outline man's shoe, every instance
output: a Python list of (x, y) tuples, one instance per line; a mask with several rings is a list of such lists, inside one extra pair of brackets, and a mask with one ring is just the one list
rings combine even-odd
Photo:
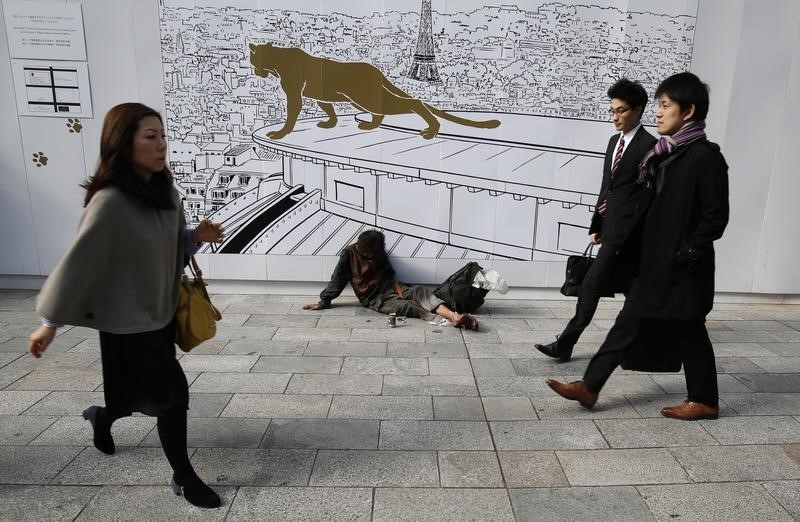
[(110, 431), (110, 427), (97, 418), (102, 408), (96, 405), (90, 407), (83, 411), (82, 416), (91, 423), (93, 430), (93, 443), (98, 450), (109, 455), (114, 454), (115, 450), (115, 446), (113, 438)]
[(719, 415), (719, 408), (688, 400), (679, 405), (671, 407), (666, 407), (661, 410), (661, 414), (666, 417), (689, 421), (707, 419), (717, 419)]
[(570, 361), (571, 357), (572, 350), (560, 351), (557, 346), (557, 341), (547, 344), (534, 344), (535, 348), (542, 353), (550, 357), (559, 359), (561, 363)]
[(584, 381), (577, 381), (567, 384), (561, 383), (553, 379), (548, 379), (546, 384), (558, 394), (567, 399), (578, 401), (584, 408), (591, 409), (597, 401), (599, 394), (590, 392), (586, 387)]
[(170, 484), (173, 491), (177, 496), (183, 495), (186, 500), (191, 504), (203, 508), (217, 508), (221, 506), (221, 500), (217, 493), (215, 492), (197, 477), (187, 481), (184, 485), (178, 483), (173, 475)]

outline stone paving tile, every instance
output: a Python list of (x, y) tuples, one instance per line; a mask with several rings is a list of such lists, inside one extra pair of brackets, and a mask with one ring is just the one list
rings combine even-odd
[(97, 388), (102, 382), (102, 375), (101, 371), (70, 369), (46, 369), (32, 371), (6, 388), (12, 390), (40, 390), (63, 391), (91, 391)]
[(450, 343), (455, 343), (464, 342), (463, 330), (446, 325), (441, 327), (436, 327), (432, 330), (428, 329), (425, 330), (425, 342), (429, 344)]
[(379, 449), (385, 450), (493, 450), (494, 446), (486, 421), (439, 421), (381, 420)]
[[(782, 356), (780, 357), (754, 357), (749, 359), (751, 361), (764, 370), (769, 373), (800, 373), (800, 356), (796, 356), (792, 357), (788, 356)], [(739, 373), (754, 373), (748, 371), (736, 372)]]
[(763, 373), (763, 368), (755, 364), (760, 358), (749, 359), (742, 357), (715, 357), (717, 374), (740, 373)]
[[(187, 446), (191, 448), (213, 447), (218, 448), (258, 448), (271, 421), (264, 419), (222, 418), (189, 418), (187, 429)], [(153, 430), (141, 445), (152, 447), (162, 447), (157, 431)]]
[(283, 393), (290, 381), (291, 374), (249, 373), (202, 373), (190, 386), (190, 392), (207, 393), (259, 393), (266, 394)]
[(790, 356), (796, 356), (800, 355), (800, 342), (787, 342), (785, 343), (760, 343), (760, 346), (769, 352), (767, 355)]
[(89, 502), (76, 520), (82, 522), (109, 520), (121, 521), (162, 520), (184, 520), (217, 521), (225, 520), (226, 514), (237, 493), (235, 488), (218, 486), (213, 488), (221, 497), (222, 507), (218, 509), (205, 509), (193, 506), (179, 496), (175, 496), (168, 485), (146, 486), (119, 485), (103, 487)]
[(387, 349), (385, 342), (317, 342), (313, 341), (309, 343), (304, 355), (307, 356), (346, 356), (382, 357), (386, 356)]
[(336, 394), (359, 395), (377, 395), (381, 394), (383, 383), (383, 377), (379, 375), (327, 375), (305, 374), (293, 374), (285, 392), (292, 394)]
[(16, 360), (21, 358), (26, 357), (25, 355), (20, 353), (16, 353), (0, 352), (0, 368), (6, 366)]
[(539, 339), (552, 339), (556, 337), (556, 335), (562, 332), (554, 330), (550, 331), (540, 330), (534, 332), (523, 330), (498, 330), (497, 334), (503, 344), (523, 344), (530, 349), (535, 351), (533, 346), (534, 342), (540, 342)]
[(765, 482), (761, 484), (770, 494), (775, 499), (780, 503), (782, 507), (788, 511), (796, 520), (800, 518), (800, 481), (775, 481), (773, 482)]
[[(29, 443), (33, 446), (70, 446), (93, 447), (93, 431), (89, 422), (81, 416), (64, 416), (54, 422), (36, 438)], [(112, 425), (112, 436), (117, 447), (139, 445), (156, 426), (156, 419), (151, 417), (136, 416), (119, 419)]]
[(352, 521), (370, 521), (372, 514), (372, 490), (368, 488), (333, 488), (319, 487), (311, 488), (289, 487), (256, 488), (251, 487), (241, 487), (238, 492), (234, 503), (230, 508), (226, 521), (278, 520), (319, 520), (347, 522)]
[(716, 357), (758, 357), (775, 355), (774, 353), (758, 343), (754, 342), (717, 342), (713, 344), (714, 353)]
[(737, 342), (747, 342), (751, 343), (768, 342), (778, 342), (784, 339), (780, 336), (780, 332), (753, 330), (731, 330), (729, 331), (709, 331), (709, 336), (714, 343)]
[(438, 358), (468, 358), (467, 350), (463, 342), (459, 342), (423, 343), (415, 343), (389, 342), (386, 356), (393, 357), (415, 357)]
[(781, 331), (790, 330), (791, 327), (779, 321), (757, 320), (733, 320), (729, 321), (722, 321), (729, 329), (737, 331), (751, 331), (755, 330), (760, 331)]
[(357, 396), (335, 395), (327, 418), (380, 419), (433, 420), (432, 398), (423, 396)]
[(740, 394), (721, 394), (721, 398), (726, 403), (740, 415), (800, 415), (800, 393), (742, 393)]
[(233, 394), (213, 393), (202, 393), (192, 392), (190, 395), (190, 400), (188, 414), (189, 417), (202, 417), (207, 418), (220, 416), (222, 411), (232, 398)]
[(439, 451), (438, 456), (440, 475), (440, 482), (442, 487), (457, 488), (504, 488), (504, 483), (497, 457), (494, 451)]
[[(703, 484), (681, 485), (639, 486), (638, 489), (650, 509), (658, 520), (686, 520), (699, 519), (698, 514), (703, 513), (702, 520), (725, 522), (733, 520), (752, 520), (789, 521), (793, 518), (758, 483), (737, 483), (733, 484)], [(713, 510), (709, 509), (709, 499), (713, 499)]]
[(18, 358), (12, 363), (6, 366), (7, 369), (14, 368), (24, 369), (28, 371), (50, 369), (86, 369), (100, 359), (100, 355), (91, 353), (80, 353), (52, 352), (38, 359), (26, 354)]
[(330, 406), (332, 397), (328, 395), (295, 395), (265, 394), (234, 394), (229, 403), (221, 413), (221, 417), (272, 418), (326, 418)]
[[(649, 418), (663, 418), (660, 412), (662, 408), (679, 404), (686, 400), (686, 395), (685, 394), (675, 394), (651, 396), (634, 395), (626, 396), (627, 400), (642, 417)], [(720, 417), (738, 416), (737, 412), (731, 408), (721, 399), (719, 404), (720, 410)]]
[(20, 414), (35, 404), (49, 393), (46, 391), (9, 391), (0, 391), (0, 415), (18, 415)]
[(261, 356), (256, 364), (251, 368), (250, 372), (283, 373), (302, 373), (325, 374), (339, 374), (343, 363), (344, 358), (340, 357), (288, 356)]
[[(686, 383), (684, 375), (662, 374), (664, 375), (651, 375), (651, 377), (660, 387), (666, 394), (677, 394), (686, 392)], [(719, 393), (741, 393), (750, 391), (750, 389), (732, 375), (728, 374), (717, 374), (717, 380)]]
[(347, 341), (351, 334), (351, 329), (347, 328), (327, 328), (323, 329), (298, 327), (296, 328), (280, 327), (271, 338), (272, 340), (285, 341)]
[(785, 416), (743, 416), (720, 419), (713, 421), (700, 421), (701, 425), (722, 445), (763, 444), (777, 444), (800, 443), (800, 424), (793, 417)]
[[(223, 311), (223, 317), (228, 314), (288, 314), (293, 306), (291, 303), (267, 302), (256, 303), (254, 302), (239, 302), (229, 304)], [(216, 303), (216, 296), (211, 299)], [(306, 315), (309, 312), (305, 311)]]
[(376, 487), (380, 488), (393, 487), (439, 487), (437, 453), (432, 451), (403, 451), (319, 450), (308, 485), (316, 486)]
[(788, 331), (780, 331), (774, 332), (774, 335), (784, 342), (800, 342), (800, 331), (794, 330)]
[(790, 393), (796, 393), (800, 392), (800, 373), (796, 374), (736, 374), (736, 378), (743, 383), (750, 389), (757, 392)]
[(376, 329), (353, 328), (348, 340), (355, 342), (395, 342), (418, 343), (424, 343), (426, 339), (425, 334), (425, 330), (411, 326), (405, 325), (396, 328)]
[(308, 342), (304, 341), (282, 341), (251, 339), (234, 339), (227, 343), (220, 353), (224, 355), (284, 355), (288, 356), (292, 355), (301, 356), (306, 349)]
[[(191, 350), (191, 355), (218, 355), (231, 341), (227, 339), (213, 339), (203, 343)], [(73, 348), (70, 352), (74, 350)]]
[(546, 384), (546, 377), (532, 376), (517, 376), (513, 377), (476, 377), (481, 396), (486, 397), (509, 396), (548, 396), (554, 393)]
[(192, 463), (198, 475), (211, 484), (243, 486), (302, 486), (307, 485), (314, 461), (315, 450), (283, 449), (217, 448), (198, 448), (192, 459)]
[[(615, 372), (608, 380), (603, 388), (600, 400), (603, 400), (603, 396), (614, 395), (626, 395), (630, 394), (641, 395), (655, 395), (663, 392), (662, 388), (655, 382), (654, 377), (658, 377), (661, 375), (651, 375), (636, 373), (623, 373)], [(565, 379), (569, 382), (582, 379), (582, 375), (571, 375), (565, 374)]]
[[(252, 314), (250, 313), (237, 313), (227, 312), (222, 315), (222, 319), (216, 323), (218, 325), (233, 326), (243, 326), (245, 322), (249, 319)], [(219, 305), (215, 304), (218, 310), (220, 309)]]
[(204, 355), (186, 354), (178, 360), (184, 371), (199, 372), (212, 372), (227, 373), (234, 372), (245, 373), (249, 372), (259, 359), (258, 356), (230, 355), (221, 356), (213, 355)]
[(603, 396), (602, 401), (590, 410), (580, 407), (573, 401), (569, 401), (557, 396), (550, 397), (533, 397), (531, 400), (538, 417), (543, 420), (574, 419), (630, 418), (640, 418), (640, 415), (624, 396)]
[(553, 451), (498, 451), (497, 453), (507, 488), (542, 487), (568, 486), (568, 482), (560, 464)]
[(677, 422), (673, 419), (661, 418), (650, 418), (648, 419), (611, 419), (597, 420), (596, 424), (611, 448), (648, 448), (665, 447), (717, 445), (717, 441), (699, 423)]
[(482, 489), (439, 489), (435, 490), (419, 489), (378, 489), (375, 494), (373, 520), (412, 521), (423, 519), (449, 521), (474, 520), (514, 520), (513, 512), (507, 495), (500, 490)]
[(56, 512), (62, 520), (73, 520), (79, 515), (90, 500), (101, 489), (96, 487), (66, 486), (44, 486), (0, 485), (0, 520), (20, 522), (31, 521), (52, 520)]
[(217, 327), (216, 340), (233, 340), (247, 338), (270, 340), (276, 335), (277, 327), (247, 327), (243, 326), (239, 327), (235, 326), (227, 326), (223, 325)]
[(261, 444), (262, 448), (338, 449), (377, 449), (380, 425), (379, 420), (320, 419), (273, 419)]
[[(294, 328), (309, 328), (328, 326), (323, 324), (322, 319), (314, 316), (292, 315), (275, 315), (253, 314), (241, 325), (248, 327), (277, 327), (281, 328), (285, 327)], [(339, 325), (343, 327), (346, 325)]]
[(386, 315), (380, 314), (366, 316), (362, 315), (344, 316), (320, 316), (316, 325), (319, 328), (344, 328), (377, 329), (384, 329), (388, 327), (388, 320)]
[[(662, 448), (657, 449), (620, 449), (588, 451), (556, 451), (557, 456), (571, 485), (576, 486), (626, 485), (677, 483), (689, 483), (690, 479), (670, 452)], [(707, 451), (708, 447), (690, 449), (700, 451)]]
[(0, 484), (47, 484), (68, 464), (81, 452), (82, 448), (59, 446), (40, 447), (22, 446), (0, 446), (0, 463), (14, 463), (14, 465), (6, 465), (0, 466)]
[(584, 449), (594, 449), (607, 448), (608, 445), (592, 421), (584, 420), (564, 420), (560, 421), (495, 421), (489, 422), (496, 446), (498, 451), (526, 450)]
[(457, 375), (472, 376), (473, 374), (472, 367), (469, 360), (465, 359), (450, 359), (432, 358), (428, 360), (430, 375)]
[[(51, 484), (69, 485), (162, 485), (167, 486), (172, 475), (172, 470), (161, 448), (128, 447), (124, 448), (118, 448), (114, 455), (107, 455), (92, 447), (86, 447), (52, 480)], [(41, 451), (51, 447), (36, 448)]]
[(655, 520), (635, 487), (625, 486), (617, 487), (585, 487), (521, 489), (508, 491), (518, 520), (524, 520), (550, 522), (572, 522), (578, 520), (606, 520), (618, 522), (639, 522)]
[(538, 355), (534, 358), (520, 358), (510, 359), (517, 375), (522, 376), (542, 376), (551, 375), (555, 373), (563, 375), (574, 374), (579, 374), (583, 372), (587, 365), (587, 361), (580, 359), (574, 359), (569, 362), (563, 363), (558, 362), (551, 358), (537, 352)]
[(432, 396), (433, 406), (435, 420), (477, 420), (484, 421), (485, 417), (482, 403), (480, 397), (458, 397)]
[[(80, 415), (88, 407), (92, 405), (104, 405), (104, 397), (102, 392), (78, 392), (55, 391), (48, 394), (22, 414), (27, 415)], [(48, 392), (25, 392), (28, 393), (39, 393), (43, 394)]]
[(0, 445), (5, 446), (23, 446), (29, 443), (58, 419), (58, 417), (5, 415), (0, 417)]
[(470, 361), (475, 377), (482, 377), (507, 376), (513, 376), (517, 375), (516, 371), (513, 366), (510, 359), (473, 359)]
[(530, 400), (526, 397), (484, 397), (482, 401), (487, 420), (537, 420), (538, 418), (534, 410)]
[(474, 331), (464, 330), (462, 333), (464, 343), (468, 345), (471, 344), (494, 344), (496, 345), (501, 343), (500, 339), (496, 331)]
[[(474, 344), (466, 344), (470, 359), (509, 359), (530, 358), (540, 353), (534, 349), (533, 344), (495, 344), (478, 343)], [(544, 361), (545, 356), (541, 355)]]
[(428, 375), (429, 371), (428, 362), (427, 358), (397, 357), (399, 358), (388, 357), (384, 358), (372, 357), (345, 357), (341, 370), (341, 374), (404, 375)]
[(681, 464), (694, 482), (721, 482), (800, 479), (800, 464), (792, 460), (781, 446), (753, 446), (725, 446), (694, 448), (674, 448), (669, 450)]
[(470, 376), (400, 376), (388, 375), (384, 377), (383, 395), (424, 395), (447, 396), (478, 396), (474, 378)]
[(0, 389), (6, 388), (7, 389), (12, 389), (8, 387), (30, 373), (29, 371), (22, 369), (18, 368), (14, 369), (0, 368)]

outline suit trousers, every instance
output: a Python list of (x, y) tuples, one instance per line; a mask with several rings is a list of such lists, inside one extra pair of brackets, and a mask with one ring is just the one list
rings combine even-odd
[(602, 244), (582, 283), (576, 306), (575, 314), (570, 320), (561, 334), (556, 341), (556, 346), (559, 353), (571, 352), (585, 329), (590, 323), (597, 308), (600, 298), (606, 291), (613, 276), (617, 263), (620, 249), (614, 245)]
[[(713, 347), (706, 330), (704, 318), (686, 320), (650, 320), (647, 324), (653, 324), (667, 332), (672, 332), (678, 346), (674, 347), (680, 351), (687, 388), (687, 397), (689, 401), (702, 403), (714, 407), (718, 407), (718, 392), (716, 368)], [(642, 319), (623, 307), (606, 339), (588, 365), (583, 379), (587, 389), (593, 393), (599, 393), (609, 377), (622, 362), (628, 349), (637, 341), (642, 323)]]

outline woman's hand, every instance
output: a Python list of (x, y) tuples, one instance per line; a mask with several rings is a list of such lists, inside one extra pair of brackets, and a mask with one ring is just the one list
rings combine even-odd
[(34, 358), (40, 358), (42, 354), (47, 348), (55, 336), (56, 332), (56, 328), (42, 325), (33, 332), (30, 336), (28, 350)]
[(192, 241), (196, 243), (204, 242), (215, 243), (221, 243), (224, 239), (224, 228), (221, 224), (215, 223), (207, 219), (203, 219), (194, 230), (192, 233)]

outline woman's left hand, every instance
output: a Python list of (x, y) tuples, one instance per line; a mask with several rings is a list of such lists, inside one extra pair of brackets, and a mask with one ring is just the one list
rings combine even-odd
[(199, 243), (199, 242), (220, 243), (224, 240), (224, 228), (221, 224), (215, 223), (207, 219), (203, 219), (193, 231), (192, 234), (192, 241)]

